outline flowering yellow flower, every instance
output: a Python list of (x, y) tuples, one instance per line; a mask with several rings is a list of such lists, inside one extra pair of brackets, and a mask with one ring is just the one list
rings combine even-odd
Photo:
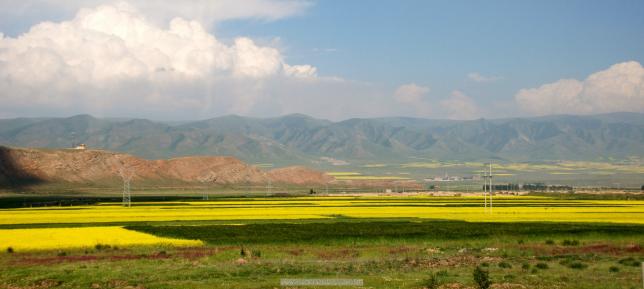
[(165, 244), (177, 246), (197, 246), (202, 245), (202, 242), (197, 240), (187, 240), (159, 237), (144, 233), (128, 230), (121, 227), (81, 227), (79, 228), (46, 228), (24, 229), (0, 229), (0, 248), (5, 249), (11, 246), (15, 251), (31, 250), (93, 247), (98, 244), (114, 246), (137, 245), (152, 245)]

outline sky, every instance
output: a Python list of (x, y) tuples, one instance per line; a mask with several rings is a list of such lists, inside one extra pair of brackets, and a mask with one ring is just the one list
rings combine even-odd
[(55, 116), (89, 114), (99, 117), (131, 117), (161, 120), (192, 120), (234, 114), (257, 117), (269, 117), (297, 113), (334, 120), (362, 117), (406, 116), (428, 118), (471, 119), (570, 114), (594, 114), (625, 111), (644, 113), (644, 1), (491, 1), (399, 1), (203, 0), (181, 1), (28, 0), (19, 2), (0, 0), (0, 118)]

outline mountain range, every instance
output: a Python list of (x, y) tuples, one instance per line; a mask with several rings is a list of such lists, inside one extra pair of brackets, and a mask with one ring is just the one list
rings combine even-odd
[(310, 165), (325, 164), (327, 160), (339, 160), (351, 162), (408, 162), (412, 158), (466, 161), (492, 159), (512, 161), (585, 160), (621, 159), (633, 156), (644, 156), (644, 113), (612, 113), (599, 115), (579, 116), (562, 115), (524, 118), (462, 120), (438, 120), (404, 117), (353, 119), (336, 122), (295, 114), (272, 118), (255, 118), (232, 115), (197, 121), (174, 123), (141, 119), (104, 119), (81, 115), (64, 118), (20, 118), (0, 120), (0, 145), (26, 147), (53, 148), (67, 148), (81, 142), (94, 149), (103, 149), (133, 154), (148, 159), (155, 159), (194, 155), (224, 155), (233, 156), (247, 162), (285, 165), (298, 164)]

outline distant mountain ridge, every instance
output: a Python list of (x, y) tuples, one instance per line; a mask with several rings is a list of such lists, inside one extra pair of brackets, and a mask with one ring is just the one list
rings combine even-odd
[(299, 114), (270, 118), (254, 118), (231, 115), (205, 120), (170, 124), (142, 119), (99, 119), (85, 114), (66, 118), (21, 118), (0, 120), (0, 145), (27, 147), (62, 148), (70, 147), (74, 143), (85, 143), (91, 148), (104, 149), (128, 153), (150, 159), (195, 155), (225, 155), (234, 156), (248, 162), (287, 164), (311, 164), (325, 157), (354, 161), (407, 162), (411, 156), (443, 160), (468, 160), (501, 159), (517, 161), (617, 159), (644, 155), (644, 113), (612, 113), (603, 115), (573, 116), (562, 115), (541, 117), (462, 121), (452, 120), (436, 120), (402, 117), (361, 119), (352, 119), (336, 122), (318, 119)]

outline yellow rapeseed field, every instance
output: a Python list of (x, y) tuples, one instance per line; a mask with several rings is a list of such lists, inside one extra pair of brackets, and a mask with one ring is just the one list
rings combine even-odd
[(27, 224), (131, 222), (148, 221), (203, 220), (243, 220), (264, 219), (287, 220), (333, 218), (340, 216), (359, 218), (412, 218), (462, 220), (475, 222), (484, 221), (512, 222), (521, 221), (588, 222), (644, 223), (644, 201), (626, 201), (560, 200), (532, 197), (497, 197), (494, 202), (495, 206), (492, 212), (484, 211), (482, 197), (461, 197), (457, 198), (429, 197), (311, 197), (282, 199), (260, 198), (203, 202), (142, 203), (146, 206), (137, 206), (136, 198), (132, 208), (123, 208), (117, 204), (102, 204), (94, 206), (81, 206), (71, 210), (65, 207), (29, 208), (0, 210), (0, 225)]
[(4, 249), (10, 247), (17, 251), (34, 250), (93, 247), (98, 244), (114, 246), (137, 245), (154, 245), (165, 244), (177, 246), (200, 246), (203, 242), (196, 240), (187, 240), (159, 237), (144, 233), (128, 230), (121, 227), (82, 227), (78, 228), (45, 228), (23, 229), (0, 229), (0, 248)]

